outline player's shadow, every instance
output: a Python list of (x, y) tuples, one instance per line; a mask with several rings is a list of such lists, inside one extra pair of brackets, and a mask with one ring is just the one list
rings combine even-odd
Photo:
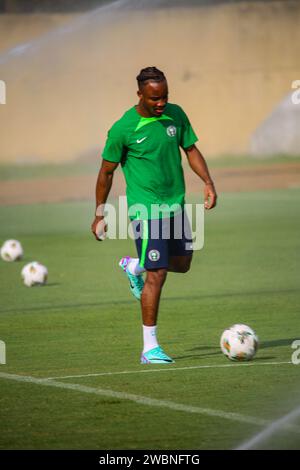
[[(259, 345), (259, 349), (264, 349), (278, 347), (283, 346), (287, 346), (291, 347), (292, 344), (295, 339), (297, 339), (297, 337), (293, 337), (293, 338), (280, 339), (267, 341), (262, 341)], [(299, 339), (300, 335), (300, 333), (298, 336)]]
[[(209, 357), (218, 356), (220, 356), (221, 351), (218, 349), (210, 347), (203, 347), (201, 348), (194, 348), (189, 351), (195, 351), (203, 349), (205, 350), (210, 349), (214, 349), (214, 352), (206, 352), (202, 354), (194, 354), (187, 354), (179, 356), (174, 357), (174, 359), (178, 360), (183, 359), (197, 360), (201, 359), (205, 359)], [(258, 357), (256, 356), (254, 360), (257, 361), (263, 361), (275, 359), (275, 356), (270, 356)]]
[[(283, 294), (287, 294), (297, 292), (300, 290), (295, 288), (296, 289), (284, 289), (278, 290), (274, 289), (258, 291), (250, 291), (230, 292), (206, 294), (189, 295), (188, 300), (196, 300), (210, 298), (216, 299), (217, 298), (235, 297), (254, 296), (262, 295)], [(162, 301), (176, 301), (187, 300), (187, 297), (188, 296), (170, 296), (162, 298)]]
[[(187, 350), (188, 353), (190, 352), (191, 354), (187, 354), (179, 356), (176, 356), (176, 359), (195, 359), (204, 358), (212, 356), (216, 356), (220, 355), (220, 350), (221, 349), (210, 346), (199, 346), (201, 347), (197, 347)], [(211, 352), (206, 352), (209, 350), (214, 350)], [(203, 351), (207, 351), (203, 353), (200, 352)]]
[[(198, 346), (200, 347), (195, 347), (186, 351), (192, 354), (187, 354), (175, 357), (178, 359), (194, 359), (205, 358), (215, 356), (219, 356), (220, 352), (220, 349), (212, 346)], [(290, 347), (293, 341), (298, 338), (294, 338), (276, 339), (278, 340), (262, 341), (259, 345), (258, 351), (259, 350), (278, 347), (284, 346), (288, 346)], [(275, 358), (275, 356), (265, 356), (263, 357), (256, 357), (254, 361), (263, 361), (270, 360)], [(205, 351), (202, 354), (201, 351)], [(213, 350), (211, 352), (208, 350)]]

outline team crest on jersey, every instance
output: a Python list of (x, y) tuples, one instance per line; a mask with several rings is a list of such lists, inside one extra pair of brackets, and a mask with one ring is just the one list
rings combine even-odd
[(154, 250), (150, 250), (148, 254), (148, 258), (151, 259), (149, 260), (155, 262), (159, 260), (160, 258), (160, 252), (158, 250), (152, 249)]
[(169, 137), (175, 137), (177, 130), (175, 126), (171, 125), (167, 127), (166, 131)]

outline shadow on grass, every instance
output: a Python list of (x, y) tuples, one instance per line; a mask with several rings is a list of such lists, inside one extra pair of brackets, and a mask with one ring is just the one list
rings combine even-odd
[[(221, 354), (221, 350), (212, 353), (202, 354), (188, 354), (174, 357), (175, 360), (186, 359), (194, 360), (205, 359), (212, 356), (220, 356)], [(262, 362), (274, 359), (276, 359), (276, 357), (274, 356), (270, 356), (258, 357), (256, 355), (252, 362), (255, 362), (262, 361)], [(231, 363), (239, 363), (239, 361), (234, 361), (228, 360), (228, 364)]]
[[(188, 350), (191, 354), (187, 354), (175, 357), (177, 359), (200, 359), (215, 356), (220, 356), (220, 349), (213, 346), (198, 346), (200, 347), (195, 347)], [(260, 344), (258, 351), (265, 349), (284, 346), (290, 346), (295, 339), (296, 338), (287, 338), (275, 340), (265, 341)], [(257, 361), (264, 361), (271, 360), (277, 358), (274, 356), (270, 356), (258, 357), (256, 356), (254, 360)], [(210, 352), (209, 350), (214, 350)], [(203, 351), (203, 353), (200, 352)]]
[[(273, 340), (260, 342), (259, 349), (264, 349), (277, 347), (284, 346), (291, 346), (291, 345), (295, 339), (298, 339), (295, 337), (291, 338), (281, 339)], [(299, 339), (300, 335), (300, 333), (298, 336)]]
[(221, 353), (221, 351), (216, 351), (212, 353), (196, 354), (187, 354), (175, 357), (176, 361), (178, 359), (198, 359), (204, 359), (211, 356), (219, 356)]
[[(14, 307), (7, 309), (1, 309), (0, 313), (19, 312), (21, 309), (23, 312), (30, 311), (60, 310), (69, 309), (97, 307), (102, 307), (106, 305), (130, 305), (138, 302), (134, 299), (130, 300), (121, 298), (117, 300), (100, 300), (96, 302), (79, 303), (61, 304), (56, 305), (52, 303), (51, 305), (44, 304), (40, 306), (20, 308), (21, 307)], [(185, 301), (189, 302), (194, 300), (209, 299), (215, 300), (230, 297), (243, 297), (263, 295), (284, 294), (299, 293), (299, 289), (295, 289), (255, 291), (223, 293), (217, 294), (217, 293), (205, 295), (204, 294), (194, 295), (190, 296), (190, 295), (174, 297), (166, 297), (162, 299), (163, 303), (168, 301), (172, 302)], [(62, 285), (59, 283), (51, 283), (45, 285), (52, 286)]]
[[(292, 342), (298, 338), (293, 338), (278, 339), (267, 341), (263, 341), (259, 343), (259, 350), (264, 349), (277, 347), (284, 346), (291, 346)], [(217, 350), (216, 349), (216, 347), (212, 346), (199, 346), (201, 347), (196, 347), (189, 349), (190, 352), (197, 351), (202, 351), (200, 350), (207, 351), (211, 349)], [(214, 353), (207, 353), (207, 355), (212, 355), (216, 353)], [(300, 334), (299, 333), (298, 337), (300, 336)]]
[[(198, 347), (195, 347), (188, 350), (187, 352), (191, 352), (193, 354), (188, 354), (176, 357), (178, 359), (194, 359), (205, 358), (213, 356), (217, 356), (220, 354), (220, 350), (213, 346), (202, 346)], [(266, 341), (260, 343), (258, 351), (265, 349), (279, 347), (284, 346), (288, 346), (290, 347), (292, 343), (296, 338), (284, 338), (286, 339), (281, 339)], [(255, 361), (263, 361), (275, 359), (275, 356), (269, 356), (259, 357), (255, 356)], [(209, 350), (214, 350), (210, 353)], [(203, 351), (203, 353), (199, 352)]]
[(218, 293), (208, 294), (190, 295), (184, 296), (168, 297), (162, 298), (162, 301), (176, 301), (183, 300), (188, 301), (193, 300), (208, 299), (210, 298), (214, 299), (232, 297), (256, 296), (263, 295), (270, 295), (298, 293), (299, 295), (299, 288), (295, 288), (293, 289), (281, 289), (283, 290), (277, 289), (272, 290), (252, 291), (244, 291), (234, 292)]

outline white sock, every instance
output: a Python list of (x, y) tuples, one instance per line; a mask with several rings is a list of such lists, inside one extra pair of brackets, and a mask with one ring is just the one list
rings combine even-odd
[(158, 344), (156, 336), (156, 330), (157, 326), (147, 326), (143, 325), (143, 336), (144, 344), (143, 353), (144, 353), (158, 346)]
[(137, 258), (130, 258), (130, 259), (127, 265), (126, 269), (129, 273), (134, 275), (137, 276), (145, 272), (145, 268), (141, 267), (139, 264), (139, 259)]

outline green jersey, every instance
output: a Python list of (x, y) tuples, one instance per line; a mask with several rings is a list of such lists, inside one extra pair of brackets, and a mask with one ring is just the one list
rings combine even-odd
[[(184, 111), (177, 105), (168, 103), (161, 117), (142, 117), (137, 111), (135, 106), (129, 109), (109, 130), (105, 147), (102, 155), (104, 160), (116, 163), (120, 162), (123, 170), (127, 186), (126, 191), (130, 218), (158, 218), (153, 216), (152, 205), (159, 205), (163, 214), (163, 207), (172, 206), (178, 206), (183, 207), (185, 198), (185, 187), (180, 148), (188, 148), (198, 140)], [(147, 211), (147, 216), (141, 215), (145, 213), (139, 209), (143, 205)]]

